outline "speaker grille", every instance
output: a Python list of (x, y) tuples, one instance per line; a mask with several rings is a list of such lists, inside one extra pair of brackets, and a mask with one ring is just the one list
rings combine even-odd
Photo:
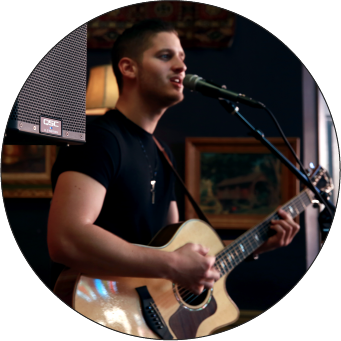
[(87, 26), (85, 23), (67, 36), (48, 52), (46, 56), (42, 59), (30, 75), (22, 88), (14, 105), (10, 116), (10, 120), (25, 122), (39, 126), (40, 120), (40, 116), (61, 120), (63, 125), (63, 131), (67, 131), (79, 133), (85, 133), (86, 87), (86, 68), (87, 48), (86, 44)]

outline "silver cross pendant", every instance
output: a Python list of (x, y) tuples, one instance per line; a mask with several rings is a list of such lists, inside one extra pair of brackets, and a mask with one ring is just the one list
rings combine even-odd
[(155, 180), (151, 180), (151, 186), (152, 200), (152, 204), (155, 204), (155, 186), (156, 182)]

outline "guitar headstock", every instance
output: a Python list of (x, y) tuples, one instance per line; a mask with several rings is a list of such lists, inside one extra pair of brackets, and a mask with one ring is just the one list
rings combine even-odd
[(317, 166), (313, 171), (310, 177), (311, 181), (315, 187), (317, 187), (320, 191), (324, 192), (329, 196), (331, 191), (335, 188), (334, 187), (332, 179), (329, 174), (327, 170), (326, 170), (320, 166)]

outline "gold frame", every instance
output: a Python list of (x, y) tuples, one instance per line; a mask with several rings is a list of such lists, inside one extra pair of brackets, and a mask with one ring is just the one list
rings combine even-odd
[(52, 198), (51, 175), (51, 170), (56, 158), (56, 145), (44, 145), (45, 149), (45, 171), (37, 173), (28, 173), (24, 172), (10, 173), (1, 172), (2, 184), (3, 198)]
[[(200, 167), (201, 153), (204, 152), (229, 153), (270, 153), (270, 151), (258, 141), (253, 138), (186, 138), (185, 163), (185, 184), (196, 202), (199, 203), (200, 195), (200, 177), (201, 171)], [(252, 228), (265, 219), (267, 215), (255, 214), (251, 215), (233, 214), (229, 215), (223, 214), (205, 214), (214, 228), (219, 229), (245, 229)], [(281, 188), (281, 204), (283, 204), (295, 196), (299, 193), (299, 182), (286, 166), (281, 164), (282, 179)], [(282, 138), (267, 138), (290, 162), (297, 166), (296, 160), (295, 160)], [(197, 218), (195, 211), (187, 198), (185, 199), (185, 219)], [(299, 148), (300, 142), (299, 138), (289, 138), (287, 139), (299, 158)]]

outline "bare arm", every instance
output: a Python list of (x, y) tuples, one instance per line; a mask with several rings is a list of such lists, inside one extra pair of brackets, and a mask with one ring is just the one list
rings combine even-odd
[(73, 268), (87, 275), (96, 276), (104, 276), (109, 275), (142, 277), (165, 278), (184, 286), (197, 293), (201, 292), (203, 286), (212, 287), (214, 280), (218, 279), (219, 275), (213, 267), (215, 257), (206, 257), (207, 250), (199, 245), (188, 244), (174, 252), (164, 252), (154, 249), (141, 247), (127, 242), (115, 235), (94, 224), (100, 212), (107, 190), (95, 180), (83, 174), (76, 172), (64, 172), (59, 177), (51, 205), (48, 223), (48, 245), (51, 258), (57, 262)]
[(177, 203), (176, 201), (171, 201), (168, 213), (167, 220), (167, 225), (169, 225), (174, 224), (179, 222), (179, 215)]

